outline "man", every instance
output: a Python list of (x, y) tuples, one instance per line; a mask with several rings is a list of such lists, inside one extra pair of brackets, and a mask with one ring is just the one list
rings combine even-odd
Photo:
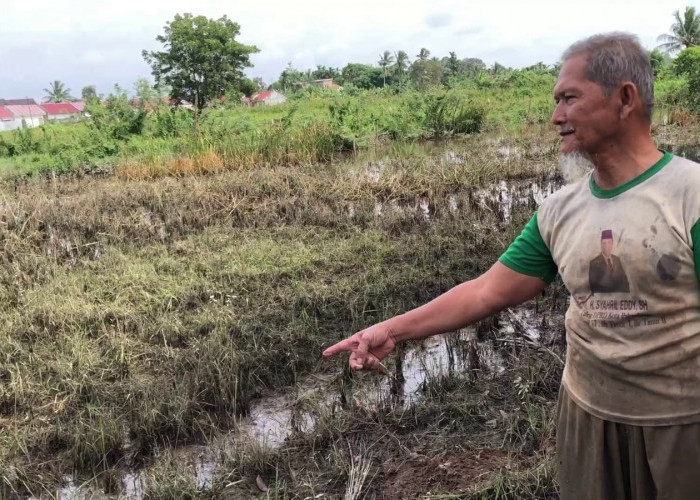
[(627, 277), (621, 262), (620, 258), (612, 253), (614, 243), (612, 230), (606, 228), (601, 235), (601, 253), (590, 262), (589, 269), (589, 282), (591, 293), (605, 293), (624, 292), (629, 293), (630, 289)]
[[(653, 104), (653, 77), (647, 54), (633, 35), (614, 33), (590, 37), (571, 46), (563, 55), (563, 64), (554, 91), (555, 107), (552, 120), (562, 138), (562, 155), (582, 154), (592, 162), (593, 173), (548, 197), (521, 233), (495, 265), (483, 275), (454, 288), (425, 305), (365, 329), (325, 350), (325, 356), (349, 350), (351, 369), (377, 369), (397, 342), (452, 331), (537, 296), (559, 272), (572, 297), (566, 319), (567, 357), (560, 393), (557, 421), (557, 456), (562, 499), (686, 499), (700, 496), (700, 293), (696, 263), (700, 264), (700, 166), (656, 149), (650, 133)], [(615, 251), (624, 256), (629, 290), (602, 296), (590, 289), (589, 264), (599, 251), (598, 235), (609, 229), (619, 235)]]

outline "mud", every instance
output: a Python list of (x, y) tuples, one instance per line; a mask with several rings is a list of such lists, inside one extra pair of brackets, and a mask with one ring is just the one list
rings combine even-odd
[(500, 469), (515, 469), (526, 464), (527, 460), (517, 456), (510, 456), (501, 450), (483, 449), (466, 451), (462, 453), (433, 457), (423, 456), (415, 453), (406, 460), (391, 460), (382, 464), (384, 478), (382, 489), (385, 499), (422, 498), (427, 492), (431, 495), (450, 494), (450, 498), (458, 498), (452, 495), (471, 493), (483, 482)]

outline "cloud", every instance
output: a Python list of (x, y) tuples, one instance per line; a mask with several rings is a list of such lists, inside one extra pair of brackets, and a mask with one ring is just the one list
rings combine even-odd
[(454, 35), (461, 36), (478, 34), (484, 31), (484, 27), (479, 25), (475, 25), (471, 26), (467, 26), (454, 31)]
[(449, 26), (452, 23), (453, 19), (452, 15), (448, 13), (437, 13), (433, 14), (430, 14), (426, 16), (424, 21), (426, 25), (432, 28), (437, 28)]

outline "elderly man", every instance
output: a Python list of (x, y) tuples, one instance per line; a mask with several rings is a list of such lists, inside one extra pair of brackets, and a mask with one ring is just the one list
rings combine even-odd
[[(559, 272), (572, 297), (566, 317), (567, 356), (559, 398), (557, 422), (557, 454), (562, 499), (687, 499), (700, 497), (700, 289), (697, 278), (700, 261), (700, 165), (658, 150), (650, 135), (654, 79), (647, 54), (633, 35), (615, 33), (590, 37), (571, 46), (563, 55), (563, 64), (554, 91), (555, 107), (552, 120), (562, 139), (562, 155), (579, 154), (591, 160), (592, 173), (547, 198), (516, 240), (484, 275), (459, 285), (425, 305), (365, 329), (323, 351), (325, 356), (349, 350), (351, 369), (376, 369), (397, 342), (452, 331), (537, 296)], [(601, 240), (616, 234), (617, 265), (625, 268), (626, 286), (597, 287), (590, 278), (590, 264), (601, 251)]]

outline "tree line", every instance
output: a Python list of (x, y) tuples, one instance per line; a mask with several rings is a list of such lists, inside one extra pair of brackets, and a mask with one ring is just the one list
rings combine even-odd
[[(399, 91), (409, 85), (420, 90), (437, 85), (448, 85), (455, 79), (480, 79), (489, 78), (517, 71), (495, 62), (490, 68), (481, 59), (474, 57), (461, 58), (453, 51), (441, 58), (433, 56), (428, 48), (421, 48), (412, 61), (406, 50), (385, 51), (379, 55), (376, 65), (350, 62), (341, 68), (318, 65), (315, 69), (299, 70), (288, 64), (276, 81), (268, 85), (260, 78), (247, 78), (243, 72), (244, 68), (252, 67), (250, 56), (260, 51), (256, 46), (244, 44), (236, 40), (240, 33), (240, 25), (223, 16), (217, 20), (185, 13), (177, 15), (165, 25), (163, 33), (155, 38), (164, 46), (160, 51), (143, 51), (142, 55), (151, 68), (156, 84), (149, 92), (142, 87), (151, 85), (140, 80), (136, 86), (136, 95), (166, 95), (173, 99), (187, 101), (199, 109), (224, 95), (236, 102), (243, 94), (248, 96), (265, 89), (293, 92), (301, 88), (300, 83), (332, 78), (335, 83), (350, 89), (371, 89), (388, 87)], [(656, 77), (670, 74), (688, 79), (688, 93), (700, 91), (700, 18), (694, 7), (687, 7), (683, 12), (675, 11), (670, 31), (658, 37), (659, 45), (649, 52)], [(70, 91), (57, 79), (45, 92), (45, 100), (51, 102), (71, 100)], [(560, 64), (549, 66), (540, 62), (521, 70), (557, 75)], [(83, 87), (81, 94), (85, 101), (99, 98), (94, 85)]]

